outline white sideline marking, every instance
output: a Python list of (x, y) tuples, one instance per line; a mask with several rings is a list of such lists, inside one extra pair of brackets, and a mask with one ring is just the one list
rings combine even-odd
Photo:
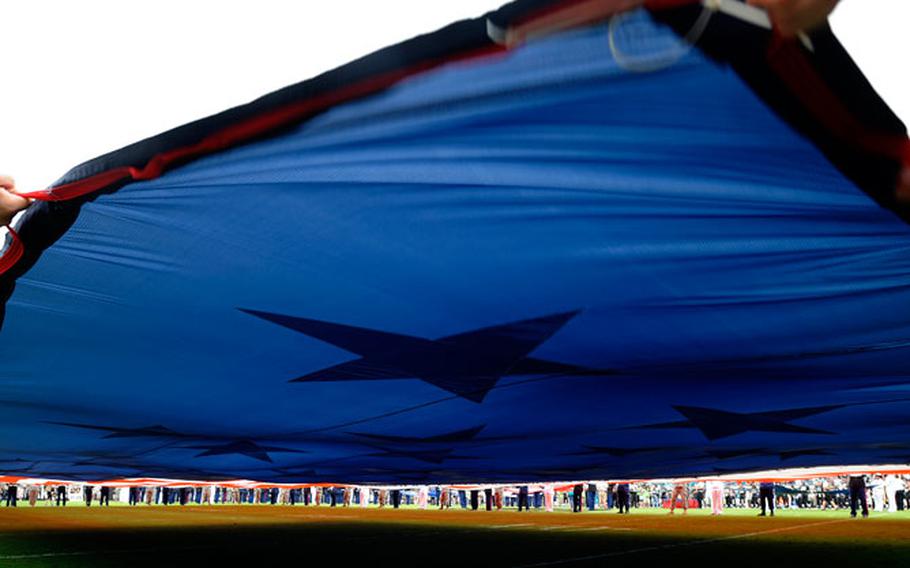
[(529, 523), (521, 523), (519, 524), (493, 525), (489, 526), (485, 528), (492, 529), (499, 529), (510, 528), (523, 527), (534, 526)]
[(634, 529), (622, 527), (617, 527), (601, 526), (599, 527), (591, 527), (581, 528), (575, 529), (576, 532), (585, 531), (607, 530), (622, 531), (630, 531)]
[(774, 533), (785, 532), (818, 526), (847, 522), (850, 519), (839, 519), (837, 520), (827, 521), (793, 526), (722, 537), (648, 547), (580, 557), (576, 557), (531, 564), (518, 565), (512, 568), (531, 568), (556, 565), (628, 555), (637, 553), (685, 547), (747, 538)]
[(281, 517), (286, 518), (309, 519), (360, 519), (361, 517), (350, 515), (342, 515), (320, 514), (298, 515), (290, 514), (292, 515), (280, 515)]
[(571, 528), (574, 526), (572, 525), (557, 525), (553, 526), (541, 526), (539, 530), (547, 531), (556, 530), (560, 530), (564, 529)]

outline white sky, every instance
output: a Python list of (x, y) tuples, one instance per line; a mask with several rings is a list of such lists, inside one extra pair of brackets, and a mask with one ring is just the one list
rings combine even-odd
[[(273, 90), (307, 78), (382, 47), (437, 28), (461, 18), (477, 16), (502, 4), (507, 0), (255, 0), (158, 0), (152, 3), (135, 0), (10, 0), (0, 3), (0, 170), (16, 177), (20, 190), (40, 189), (82, 161), (196, 119), (248, 101)], [(905, 121), (910, 123), (910, 79), (905, 57), (910, 51), (910, 0), (843, 0), (832, 21), (836, 32), (884, 98)]]

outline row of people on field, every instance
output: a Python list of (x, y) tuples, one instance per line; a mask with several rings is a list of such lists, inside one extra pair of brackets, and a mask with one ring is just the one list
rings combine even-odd
[(206, 485), (175, 487), (166, 486), (115, 488), (104, 486), (97, 489), (91, 485), (26, 486), (21, 491), (17, 484), (5, 484), (0, 487), (6, 506), (15, 506), (21, 495), (33, 506), (39, 501), (64, 506), (77, 495), (89, 507), (96, 495), (100, 506), (109, 505), (111, 498), (127, 497), (128, 505), (257, 504), (399, 507), (403, 505), (421, 508), (449, 508), (497, 510), (508, 508), (523, 510), (616, 510), (621, 513), (629, 513), (630, 509), (663, 507), (669, 510), (710, 507), (713, 514), (721, 514), (725, 508), (755, 508), (773, 516), (775, 509), (851, 509), (854, 514), (861, 510), (865, 517), (869, 509), (892, 512), (910, 510), (910, 476), (876, 475), (868, 479), (864, 476), (825, 478), (787, 482), (729, 483), (714, 481), (683, 483), (614, 483), (598, 482), (578, 483), (558, 490), (554, 484), (523, 485), (515, 487), (498, 486), (465, 488), (438, 486), (422, 486), (415, 488), (388, 488), (337, 486), (286, 488), (273, 487), (241, 488)]

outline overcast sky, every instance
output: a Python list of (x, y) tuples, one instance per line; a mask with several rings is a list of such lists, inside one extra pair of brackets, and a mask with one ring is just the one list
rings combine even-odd
[[(0, 96), (0, 171), (15, 176), (21, 190), (40, 189), (82, 161), (187, 122), (248, 101), (270, 91), (307, 78), (382, 47), (437, 28), (460, 18), (477, 16), (502, 4), (506, 0), (331, 0), (327, 2), (260, 0), (241, 2), (230, 0), (158, 0), (152, 3), (129, 0), (88, 0), (70, 1), (26, 0), (3, 2), (0, 12), (0, 71), (4, 80)], [(906, 58), (910, 50), (910, 36), (906, 32), (910, 16), (909, 0), (843, 0), (833, 19), (834, 29), (880, 93), (905, 122), (910, 122), (910, 80)]]

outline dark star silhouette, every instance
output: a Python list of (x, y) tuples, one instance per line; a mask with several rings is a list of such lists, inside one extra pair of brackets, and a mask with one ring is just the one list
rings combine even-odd
[(741, 413), (698, 407), (674, 405), (674, 409), (685, 417), (686, 420), (630, 427), (623, 429), (658, 429), (697, 428), (708, 440), (714, 440), (754, 431), (761, 432), (815, 434), (833, 435), (832, 432), (795, 425), (789, 422), (799, 419), (805, 418), (843, 408), (850, 405), (834, 405), (749, 413)]
[(464, 456), (452, 455), (454, 448), (447, 448), (420, 450), (404, 449), (396, 449), (379, 446), (372, 446), (380, 452), (368, 454), (369, 457), (387, 457), (408, 458), (429, 463), (440, 464), (448, 460), (467, 460), (480, 459), (472, 456)]
[(186, 449), (200, 449), (205, 450), (194, 457), (202, 457), (233, 454), (242, 455), (265, 462), (273, 463), (269, 453), (309, 453), (303, 450), (299, 450), (280, 447), (260, 445), (250, 440), (239, 440), (220, 445), (208, 445), (180, 446)]
[(832, 455), (829, 451), (817, 448), (807, 449), (783, 450), (774, 450), (762, 448), (750, 448), (748, 449), (714, 450), (707, 450), (706, 453), (711, 456), (720, 459), (731, 459), (739, 457), (765, 456), (776, 455), (783, 461), (803, 456), (813, 456)]
[(484, 429), (485, 425), (476, 426), (476, 427), (430, 436), (421, 437), (411, 436), (400, 436), (376, 434), (356, 432), (349, 432), (349, 434), (383, 442), (408, 445), (413, 444), (443, 444), (457, 442), (466, 442), (472, 440)]
[(273, 468), (270, 470), (279, 474), (298, 479), (303, 478), (312, 478), (318, 476), (318, 472), (314, 469), (310, 468), (292, 467), (287, 467), (283, 468)]
[(791, 450), (778, 452), (780, 459), (784, 461), (804, 456), (821, 456), (834, 455), (825, 449), (815, 448), (813, 449)]
[(66, 422), (47, 421), (46, 423), (71, 427), (108, 432), (110, 433), (102, 438), (104, 439), (137, 437), (160, 438), (187, 438), (191, 436), (177, 432), (160, 425), (156, 425), (144, 427), (133, 428)]
[(20, 464), (27, 463), (34, 464), (39, 462), (32, 460), (27, 460), (23, 458), (13, 458), (11, 459), (4, 459), (0, 460), (0, 464), (17, 464), (22, 465)]
[(729, 468), (713, 467), (712, 470), (714, 474), (724, 475), (731, 474), (741, 474), (752, 473), (756, 471), (760, 471), (759, 469), (753, 468), (744, 469), (740, 468)]
[(591, 464), (579, 466), (530, 468), (526, 470), (504, 470), (501, 472), (492, 472), (498, 475), (506, 475), (511, 474), (512, 477), (521, 480), (532, 481), (535, 476), (539, 479), (553, 478), (566, 480), (571, 479), (584, 472), (590, 472), (601, 471), (605, 466), (602, 464)]
[(101, 467), (119, 469), (131, 469), (136, 471), (145, 470), (149, 467), (147, 464), (127, 459), (113, 459), (105, 457), (90, 457), (72, 463), (73, 467)]
[(714, 449), (706, 450), (707, 454), (718, 459), (724, 460), (747, 456), (753, 456), (766, 455), (768, 450), (761, 448), (748, 448), (746, 449)]
[(360, 356), (355, 360), (343, 363), (296, 378), (290, 382), (418, 379), (470, 401), (480, 403), (502, 377), (512, 375), (578, 374), (602, 374), (606, 372), (532, 358), (528, 355), (549, 339), (580, 312), (575, 311), (508, 323), (435, 339), (429, 339), (322, 321), (252, 310), (241, 309), (241, 311), (325, 342)]
[(584, 445), (585, 450), (566, 454), (567, 455), (601, 455), (605, 454), (614, 457), (624, 457), (641, 453), (665, 451), (675, 449), (666, 447), (648, 448), (630, 448), (608, 447), (592, 445)]
[(377, 477), (384, 478), (394, 477), (399, 478), (406, 478), (412, 481), (437, 481), (449, 479), (463, 479), (465, 473), (452, 470), (438, 469), (429, 469), (431, 470), (417, 469), (385, 468), (360, 468), (361, 478), (373, 479)]
[(33, 473), (40, 462), (22, 459), (18, 459), (14, 460), (3, 460), (3, 463), (14, 463), (20, 466), (25, 466), (23, 467), (14, 467), (4, 466), (1, 474), (29, 473)]
[(862, 447), (867, 448), (885, 450), (910, 450), (910, 444), (900, 443), (876, 443)]
[[(117, 470), (121, 472), (125, 469), (134, 470), (138, 475), (167, 478), (205, 479), (214, 480), (223, 477), (223, 475), (195, 468), (177, 467), (158, 465), (141, 460), (131, 459), (125, 457), (113, 458), (103, 457), (105, 458), (91, 458), (72, 463), (72, 467), (91, 467)], [(89, 473), (79, 470), (78, 474), (84, 477)], [(110, 471), (101, 474), (100, 476), (111, 475)], [(99, 473), (103, 470), (93, 470)]]
[(36, 461), (19, 459), (15, 460), (0, 460), (0, 463), (29, 463), (28, 467), (13, 470), (4, 469), (5, 473), (23, 473), (33, 477), (55, 478), (77, 480), (97, 480), (112, 476), (111, 470), (123, 471), (132, 470), (145, 476), (157, 476), (161, 477), (217, 480), (224, 475), (198, 469), (165, 467), (134, 459), (128, 456), (88, 452), (81, 455), (88, 456), (74, 461), (70, 459), (47, 459)]
[(600, 471), (603, 466), (597, 465), (592, 466), (568, 468), (540, 469), (534, 469), (530, 471), (530, 473), (537, 476), (542, 479), (556, 477), (571, 478), (585, 472), (591, 472)]

